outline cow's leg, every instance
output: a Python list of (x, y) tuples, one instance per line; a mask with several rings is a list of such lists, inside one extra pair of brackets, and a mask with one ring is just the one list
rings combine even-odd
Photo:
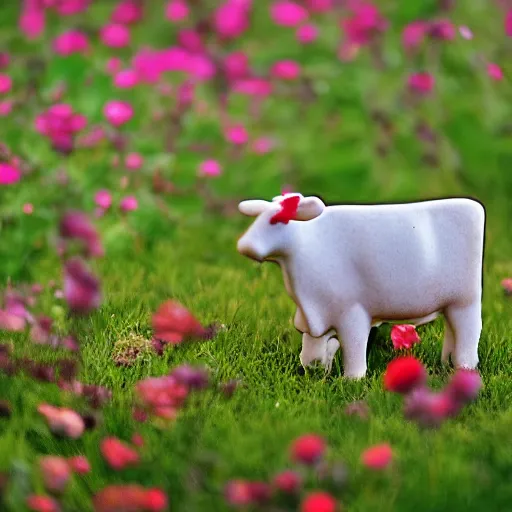
[(455, 341), (454, 332), (447, 318), (445, 316), (444, 329), (444, 337), (443, 341), (442, 350), (441, 361), (445, 363), (449, 362), (450, 355), (453, 354), (455, 346)]
[(339, 342), (335, 336), (336, 332), (332, 330), (320, 337), (314, 337), (307, 333), (303, 333), (302, 344), (302, 348), (300, 356), (301, 363), (304, 368), (316, 360), (319, 360), (327, 373), (331, 371), (333, 359), (339, 347)]
[(344, 375), (350, 378), (361, 378), (365, 376), (366, 372), (366, 354), (368, 338), (371, 328), (371, 316), (366, 312), (362, 306), (357, 305), (342, 314), (337, 329), (338, 336), (342, 343), (343, 349)]
[(455, 342), (454, 352), (455, 358), (455, 366), (460, 368), (475, 369), (478, 363), (478, 345), (482, 327), (481, 312), (481, 303), (479, 299), (478, 301), (466, 306), (451, 305), (446, 308), (445, 315), (453, 331)]

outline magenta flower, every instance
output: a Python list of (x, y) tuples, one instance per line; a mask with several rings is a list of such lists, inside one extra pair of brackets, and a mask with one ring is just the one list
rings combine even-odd
[(107, 190), (102, 190), (98, 191), (95, 195), (94, 199), (96, 205), (104, 210), (105, 210), (109, 209), (112, 203), (112, 197), (111, 193)]
[(249, 63), (247, 55), (241, 51), (237, 51), (227, 55), (224, 59), (223, 64), (224, 71), (229, 81), (239, 79), (246, 77), (249, 73)]
[(505, 19), (504, 25), (505, 23), (505, 33), (508, 37), (512, 37), (512, 7), (511, 10), (510, 8), (506, 14)]
[(177, 22), (182, 21), (188, 17), (189, 13), (189, 8), (187, 4), (184, 0), (170, 0), (166, 7), (165, 14), (167, 19), (172, 22)]
[(393, 344), (395, 350), (404, 349), (409, 349), (415, 344), (421, 341), (419, 336), (416, 330), (414, 325), (402, 324), (404, 325), (394, 325), (391, 330), (391, 337)]
[(143, 166), (144, 160), (143, 156), (141, 154), (137, 153), (129, 153), (125, 158), (125, 168), (131, 171), (135, 171), (139, 170)]
[(53, 51), (59, 55), (64, 56), (70, 55), (76, 53), (85, 53), (89, 47), (89, 42), (86, 34), (77, 30), (70, 30), (55, 38), (52, 45)]
[(202, 162), (199, 166), (199, 174), (203, 176), (212, 176), (210, 177), (219, 176), (222, 172), (222, 168), (218, 161), (210, 159)]
[(424, 40), (426, 36), (429, 29), (429, 23), (422, 21), (414, 21), (416, 22), (409, 23), (404, 29), (402, 33), (402, 43), (405, 50), (409, 52), (416, 49)]
[(109, 101), (105, 106), (103, 112), (108, 122), (115, 127), (119, 127), (127, 123), (133, 116), (134, 112), (132, 107), (129, 103), (121, 101)]
[(225, 136), (227, 141), (235, 145), (243, 145), (247, 143), (248, 139), (248, 133), (243, 125), (238, 124), (227, 128), (225, 132)]
[(122, 60), (120, 58), (116, 57), (111, 57), (107, 62), (106, 68), (106, 72), (111, 75), (114, 75), (121, 71), (122, 64)]
[(143, 16), (143, 10), (142, 3), (140, 3), (135, 0), (123, 0), (118, 3), (113, 12), (111, 18), (112, 23), (121, 24), (134, 24), (141, 20)]
[(272, 92), (272, 84), (267, 80), (263, 78), (259, 78), (247, 78), (235, 81), (232, 86), (232, 91), (243, 95), (264, 98), (269, 96)]
[(491, 78), (496, 81), (500, 81), (504, 78), (503, 72), (500, 66), (494, 63), (488, 63), (487, 66), (487, 72), (490, 78)]
[(464, 404), (474, 401), (478, 395), (482, 385), (482, 381), (479, 373), (475, 370), (470, 370), (459, 369), (455, 373), (446, 388), (446, 391), (457, 403)]
[(333, 8), (334, 4), (334, 0), (306, 0), (306, 4), (309, 9), (314, 13), (322, 13), (327, 12)]
[(137, 199), (133, 196), (125, 196), (121, 201), (119, 206), (122, 212), (126, 213), (132, 211), (137, 210), (138, 208), (138, 203)]
[(275, 24), (286, 27), (294, 27), (304, 22), (308, 17), (308, 12), (304, 7), (290, 0), (283, 0), (281, 1), (277, 1), (273, 3), (270, 9), (270, 15)]
[(275, 63), (271, 69), (271, 74), (275, 77), (279, 79), (286, 80), (295, 80), (299, 77), (300, 73), (300, 66), (297, 62), (290, 60), (284, 60)]
[(4, 74), (0, 74), (0, 94), (6, 94), (10, 92), (12, 87), (12, 80), (9, 75)]
[(180, 46), (185, 49), (191, 52), (204, 52), (205, 48), (200, 34), (196, 30), (192, 29), (181, 29), (178, 33), (177, 37), (177, 41)]
[(213, 24), (216, 32), (221, 39), (234, 39), (242, 35), (247, 30), (249, 23), (247, 8), (231, 0), (232, 1), (227, 1), (217, 8), (214, 14)]
[(373, 38), (377, 34), (384, 31), (388, 28), (388, 23), (381, 15), (376, 6), (368, 3), (355, 3), (352, 11), (352, 15), (349, 19), (342, 21), (342, 28), (344, 29), (348, 42), (361, 46), (368, 44)]
[(19, 21), (19, 28), (26, 37), (27, 39), (32, 40), (38, 38), (43, 32), (45, 28), (45, 10), (40, 0), (23, 0), (21, 15)]
[(456, 35), (456, 30), (454, 24), (448, 20), (440, 20), (430, 23), (429, 32), (430, 37), (441, 40), (446, 41), (453, 40)]
[(85, 253), (87, 256), (98, 257), (103, 256), (104, 252), (99, 235), (87, 216), (83, 213), (78, 211), (70, 211), (65, 214), (62, 219), (60, 225), (60, 234), (62, 238), (80, 240), (83, 244), (85, 248)]
[(435, 78), (431, 74), (427, 73), (413, 73), (408, 78), (408, 85), (411, 90), (416, 93), (421, 94), (426, 94), (430, 93), (433, 89), (435, 84)]
[(272, 138), (268, 137), (261, 137), (253, 141), (252, 148), (251, 148), (254, 153), (262, 155), (270, 152), (275, 146), (275, 142)]
[(17, 169), (11, 165), (6, 163), (0, 162), (0, 185), (10, 185), (19, 182), (21, 178), (21, 172)]
[(98, 308), (101, 302), (101, 298), (99, 281), (91, 274), (83, 262), (76, 258), (74, 258), (65, 263), (64, 274), (64, 284), (63, 289), (64, 297), (71, 311), (78, 314), (86, 314)]
[(130, 69), (126, 69), (118, 72), (114, 77), (114, 83), (115, 87), (119, 88), (124, 89), (132, 88), (138, 84), (138, 75), (134, 70)]
[(0, 70), (4, 69), (9, 66), (10, 61), (10, 57), (8, 53), (6, 52), (0, 52)]
[(317, 39), (318, 35), (318, 30), (316, 26), (312, 24), (306, 24), (299, 27), (296, 32), (296, 37), (299, 42), (303, 44), (308, 44), (313, 42)]
[(276, 475), (273, 480), (273, 486), (280, 491), (287, 494), (296, 494), (300, 489), (302, 485), (302, 478), (300, 474), (294, 471), (290, 470), (286, 470)]
[(91, 1), (91, 0), (58, 0), (52, 4), (58, 14), (62, 16), (71, 16), (83, 12), (87, 10)]
[(130, 42), (130, 34), (129, 30), (125, 25), (119, 24), (109, 24), (100, 29), (100, 39), (103, 44), (108, 47), (113, 48), (122, 48), (128, 46)]

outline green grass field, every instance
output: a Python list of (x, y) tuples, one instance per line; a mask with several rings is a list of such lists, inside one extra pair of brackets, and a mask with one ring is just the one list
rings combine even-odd
[[(344, 461), (349, 473), (345, 486), (331, 491), (348, 511), (504, 511), (512, 509), (512, 408), (512, 302), (504, 295), (499, 282), (512, 274), (512, 240), (510, 236), (512, 179), (510, 42), (503, 33), (503, 14), (495, 4), (481, 0), (462, 2), (443, 16), (472, 29), (474, 40), (436, 41), (412, 61), (405, 58), (399, 41), (402, 28), (413, 20), (440, 17), (436, 2), (382, 2), (382, 11), (391, 22), (381, 50), (387, 67), (378, 70), (365, 47), (351, 64), (336, 59), (337, 20), (319, 16), (320, 42), (310, 47), (297, 46), (291, 33), (270, 24), (267, 1), (255, 6), (254, 23), (237, 46), (246, 50), (258, 71), (284, 57), (300, 61), (315, 99), (301, 96), (298, 86), (284, 88), (267, 100), (259, 117), (248, 116), (248, 102), (239, 97), (230, 104), (230, 116), (241, 121), (254, 136), (273, 135), (279, 143), (268, 155), (232, 155), (218, 126), (218, 107), (209, 85), (200, 86), (197, 95), (211, 106), (205, 115), (189, 114), (171, 152), (165, 152), (166, 123), (151, 120), (151, 111), (172, 107), (146, 87), (116, 92), (102, 69), (110, 52), (96, 43), (90, 57), (51, 58), (49, 40), (65, 28), (76, 25), (94, 30), (106, 21), (115, 2), (95, 1), (82, 19), (51, 17), (43, 43), (25, 43), (16, 26), (18, 6), (0, 5), (0, 47), (12, 54), (13, 95), (19, 106), (0, 122), (0, 141), (34, 167), (16, 186), (0, 188), (0, 275), (3, 284), (61, 282), (61, 268), (53, 244), (57, 218), (65, 207), (78, 207), (92, 213), (94, 192), (108, 187), (116, 199), (130, 192), (138, 196), (139, 209), (126, 216), (113, 212), (95, 222), (102, 234), (107, 254), (92, 265), (102, 284), (103, 304), (94, 314), (72, 323), (59, 299), (46, 287), (35, 310), (53, 317), (58, 333), (72, 330), (79, 335), (81, 364), (78, 380), (111, 388), (112, 400), (98, 412), (98, 425), (77, 440), (53, 437), (36, 407), (43, 402), (88, 411), (84, 402), (51, 385), (21, 375), (10, 377), (0, 372), (0, 399), (10, 402), (12, 415), (0, 420), (0, 472), (9, 473), (9, 483), (0, 498), (0, 510), (22, 512), (27, 494), (45, 492), (36, 462), (42, 454), (86, 455), (92, 466), (91, 474), (74, 478), (62, 498), (63, 511), (90, 511), (92, 495), (108, 484), (135, 482), (167, 491), (172, 511), (195, 512), (229, 510), (222, 492), (227, 481), (237, 478), (268, 481), (275, 473), (290, 466), (287, 446), (299, 435), (311, 432), (324, 436), (329, 445), (328, 459)], [(301, 339), (292, 324), (294, 305), (285, 291), (278, 266), (253, 263), (236, 253), (236, 240), (251, 222), (237, 213), (222, 215), (210, 212), (197, 192), (182, 196), (156, 194), (151, 186), (155, 169), (178, 186), (194, 185), (197, 164), (206, 157), (190, 145), (206, 143), (211, 154), (225, 165), (223, 175), (205, 187), (220, 202), (247, 197), (273, 198), (286, 183), (306, 195), (321, 195), (327, 203), (411, 201), (433, 197), (472, 196), (482, 201), (488, 210), (484, 271), (483, 328), (479, 350), (483, 388), (477, 401), (438, 429), (425, 431), (403, 418), (401, 397), (383, 390), (382, 374), (395, 355), (386, 324), (373, 334), (368, 353), (368, 377), (356, 382), (343, 379), (340, 352), (328, 378), (319, 369), (301, 370), (299, 359)], [(114, 97), (132, 101), (137, 115), (125, 128), (129, 149), (140, 152), (147, 159), (144, 170), (131, 176), (127, 191), (120, 191), (121, 168), (110, 165), (115, 151), (108, 143), (64, 157), (56, 154), (33, 128), (34, 116), (50, 104), (50, 92), (63, 79), (70, 85), (65, 99), (93, 123), (101, 123), (103, 102)], [(143, 377), (164, 375), (183, 362), (209, 366), (214, 386), (193, 400), (169, 427), (134, 421), (131, 414), (134, 384)], [(118, 367), (112, 359), (115, 342), (135, 333), (151, 339), (151, 314), (169, 297), (180, 301), (204, 324), (224, 324), (213, 340), (169, 347), (162, 356), (148, 354), (131, 367)], [(432, 387), (442, 387), (453, 370), (440, 364), (443, 320), (417, 328), (422, 340), (411, 352), (427, 366)], [(145, 439), (140, 465), (116, 473), (108, 468), (99, 451), (100, 440), (110, 434), (128, 442), (136, 431)], [(133, 45), (173, 45), (172, 26), (161, 17), (162, 5), (149, 9), (148, 20), (133, 29)], [(0, 342), (12, 342), (15, 354), (51, 363), (65, 352), (33, 344), (28, 333), (0, 332)], [(435, 92), (413, 107), (404, 92), (408, 72), (424, 68), (436, 76)], [(375, 473), (363, 467), (359, 458), (365, 447), (387, 441), (394, 450), (394, 463), (386, 471)], [(371, 411), (367, 421), (343, 413), (346, 404), (365, 399)], [(229, 400), (215, 389), (216, 384), (239, 378), (243, 384)], [(491, 81), (485, 70), (485, 61), (499, 62), (505, 75), (502, 81)], [(433, 144), (416, 135), (418, 123), (427, 124), (435, 135)], [(30, 80), (34, 79), (40, 94), (25, 95)], [(70, 183), (61, 186), (56, 177), (64, 167)], [(20, 213), (23, 203), (35, 205), (31, 217)], [(326, 488), (311, 476), (305, 489)], [(263, 510), (299, 510), (293, 503)], [(40, 58), (47, 64), (39, 70), (28, 57)], [(123, 49), (120, 56), (128, 61), (130, 49)]]

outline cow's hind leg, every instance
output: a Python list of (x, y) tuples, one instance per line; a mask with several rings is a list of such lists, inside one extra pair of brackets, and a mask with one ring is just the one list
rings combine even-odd
[(460, 368), (475, 369), (478, 364), (478, 345), (482, 327), (481, 310), (481, 304), (479, 300), (466, 306), (451, 305), (446, 308), (445, 315), (450, 326), (453, 332), (455, 343), (454, 352), (455, 358), (455, 366)]
[(441, 361), (445, 363), (449, 362), (450, 355), (453, 354), (455, 346), (455, 341), (454, 332), (447, 318), (445, 318), (444, 327), (444, 337), (443, 341), (442, 350)]
[(362, 307), (358, 305), (343, 313), (340, 319), (336, 330), (339, 338), (342, 344), (344, 369), (344, 376), (351, 378), (361, 378), (365, 376), (367, 364), (366, 359), (367, 342), (371, 328), (371, 317)]

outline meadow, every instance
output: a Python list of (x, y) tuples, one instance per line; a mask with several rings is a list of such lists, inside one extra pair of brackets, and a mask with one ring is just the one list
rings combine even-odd
[[(276, 512), (509, 510), (511, 498), (512, 305), (502, 281), (511, 276), (512, 157), (511, 90), (512, 6), (505, 1), (361, 1), (139, 0), (15, 0), (0, 2), (0, 279), (3, 299), (0, 315), (0, 511), (184, 511), (265, 510)], [(344, 378), (340, 353), (327, 377), (321, 369), (300, 367), (301, 336), (293, 327), (294, 304), (287, 295), (278, 266), (254, 263), (236, 253), (236, 241), (252, 221), (236, 211), (240, 199), (271, 199), (285, 190), (321, 196), (326, 204), (400, 202), (455, 196), (474, 197), (485, 205), (487, 216), (484, 268), (483, 329), (479, 347), (482, 387), (476, 400), (432, 429), (404, 418), (403, 397), (384, 388), (383, 373), (396, 355), (387, 324), (371, 331), (367, 377), (356, 382)], [(455, 370), (440, 362), (443, 320), (417, 328), (421, 341), (405, 352), (423, 363), (432, 389), (443, 390)], [(188, 319), (204, 339), (172, 338), (183, 325), (170, 326), (172, 342), (158, 337), (154, 313), (170, 299), (184, 306), (196, 320)], [(188, 364), (173, 384), (163, 408), (141, 410), (140, 381), (169, 374)], [(306, 433), (321, 436), (327, 447), (312, 465), (290, 446)], [(390, 445), (393, 459), (381, 468), (364, 462), (363, 451), (382, 444)], [(289, 468), (302, 481), (293, 492), (283, 492), (274, 476)], [(308, 494), (319, 491), (329, 494), (329, 500), (307, 504)], [(68, 470), (62, 461), (79, 458)]]

